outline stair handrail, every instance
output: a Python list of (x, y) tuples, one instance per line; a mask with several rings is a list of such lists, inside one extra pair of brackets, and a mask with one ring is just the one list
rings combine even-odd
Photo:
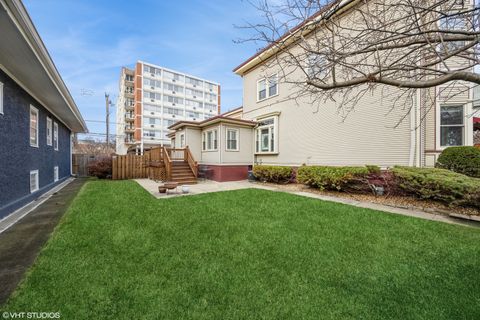
[(196, 179), (198, 176), (198, 164), (195, 160), (188, 146), (187, 145), (184, 151), (184, 157), (193, 173)]
[(166, 171), (166, 177), (167, 181), (171, 181), (172, 171), (172, 160), (171, 160), (166, 147), (163, 147), (164, 158), (164, 162)]

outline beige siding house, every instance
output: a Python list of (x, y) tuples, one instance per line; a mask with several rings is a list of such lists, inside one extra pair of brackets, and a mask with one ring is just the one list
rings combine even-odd
[[(342, 115), (334, 101), (325, 101), (321, 106), (313, 105), (306, 99), (293, 102), (289, 97), (296, 88), (290, 81), (281, 77), (282, 73), (268, 62), (278, 52), (267, 48), (250, 58), (233, 71), (243, 78), (243, 106), (197, 125), (186, 122), (181, 122), (171, 126), (176, 147), (189, 146), (202, 168), (222, 173), (215, 180), (233, 180), (246, 177), (247, 169), (256, 164), (281, 165), (291, 166), (314, 165), (349, 166), (373, 164), (386, 168), (396, 165), (413, 166), (433, 166), (442, 150), (450, 145), (473, 145), (473, 87), (469, 84), (448, 85), (431, 89), (419, 90), (409, 113), (402, 106), (402, 91), (394, 87), (388, 87), (376, 90), (358, 100), (354, 110), (346, 116)], [(289, 77), (304, 77), (300, 70), (287, 73)], [(294, 54), (299, 47), (292, 45), (287, 49)], [(238, 150), (232, 150), (229, 145), (234, 143)], [(466, 5), (471, 5), (470, 0), (465, 0)], [(455, 121), (445, 121), (446, 117)]]

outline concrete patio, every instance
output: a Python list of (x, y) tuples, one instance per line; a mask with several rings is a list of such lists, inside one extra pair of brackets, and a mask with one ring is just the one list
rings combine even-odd
[(181, 196), (195, 195), (199, 194), (223, 191), (236, 190), (251, 188), (270, 190), (274, 191), (277, 189), (269, 186), (263, 186), (257, 183), (253, 183), (246, 180), (241, 181), (223, 182), (218, 182), (210, 180), (199, 180), (197, 184), (188, 185), (189, 190), (188, 193), (183, 193), (181, 185), (177, 189), (169, 190), (165, 193), (159, 193), (158, 187), (164, 183), (148, 179), (134, 179), (137, 183), (154, 196), (159, 199), (163, 199)]

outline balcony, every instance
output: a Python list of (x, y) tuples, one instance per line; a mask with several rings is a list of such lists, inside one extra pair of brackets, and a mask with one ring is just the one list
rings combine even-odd
[(126, 138), (125, 141), (126, 144), (135, 144), (135, 140), (134, 139)]
[(131, 125), (129, 126), (125, 126), (125, 132), (133, 132), (135, 131), (135, 127)]
[(135, 119), (135, 115), (132, 113), (126, 113), (125, 115), (125, 119), (128, 121), (134, 121)]

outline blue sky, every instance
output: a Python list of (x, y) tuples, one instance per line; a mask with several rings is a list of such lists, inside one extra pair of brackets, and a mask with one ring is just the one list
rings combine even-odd
[[(245, 25), (245, 21), (252, 21), (258, 19), (258, 13), (247, 2), (239, 0), (186, 0), (182, 1), (152, 0), (118, 1), (108, 0), (24, 0), (25, 5), (46, 46), (85, 119), (91, 133), (104, 132), (104, 125), (89, 120), (105, 121), (104, 93), (109, 92), (114, 101), (118, 93), (118, 80), (121, 66), (133, 66), (137, 60), (142, 60), (218, 82), (222, 87), (222, 112), (241, 105), (242, 101), (242, 83), (240, 77), (232, 73), (232, 69), (253, 54), (258, 46), (252, 43), (236, 44), (232, 41), (239, 38), (248, 38), (249, 31), (236, 28), (233, 25)], [(82, 95), (82, 89), (94, 91), (89, 95)]]

